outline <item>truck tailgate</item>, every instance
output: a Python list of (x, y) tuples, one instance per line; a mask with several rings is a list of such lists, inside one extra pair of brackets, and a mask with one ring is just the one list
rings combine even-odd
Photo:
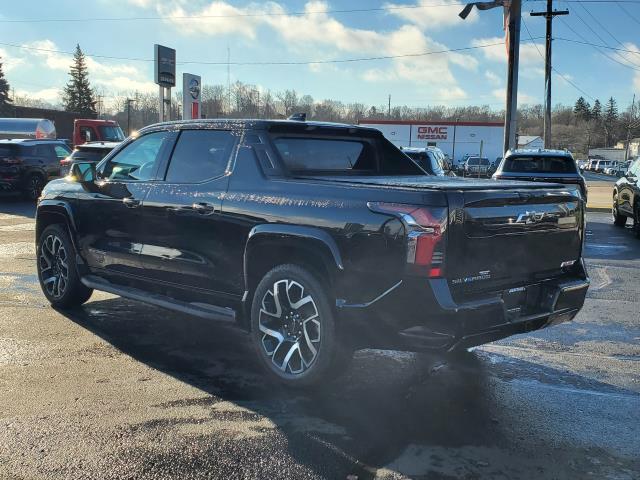
[(577, 190), (573, 187), (561, 189), (552, 187), (526, 190), (487, 190), (465, 191), (461, 193), (461, 202), (450, 216), (453, 221), (450, 227), (447, 257), (447, 278), (459, 293), (465, 294), (499, 289), (503, 286), (525, 284), (559, 276), (580, 259), (584, 229), (584, 204)]

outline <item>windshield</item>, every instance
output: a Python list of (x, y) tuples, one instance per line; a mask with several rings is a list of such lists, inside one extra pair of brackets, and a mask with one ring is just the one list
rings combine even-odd
[(511, 157), (506, 160), (502, 172), (523, 173), (576, 173), (576, 166), (574, 161), (571, 157), (533, 156), (523, 156), (519, 157)]
[(487, 158), (483, 158), (473, 157), (468, 159), (468, 165), (475, 166), (481, 165), (483, 166), (487, 166), (489, 165), (489, 161)]
[(124, 134), (119, 126), (101, 126), (97, 128), (99, 128), (102, 141), (106, 141), (119, 142), (124, 140), (125, 138)]

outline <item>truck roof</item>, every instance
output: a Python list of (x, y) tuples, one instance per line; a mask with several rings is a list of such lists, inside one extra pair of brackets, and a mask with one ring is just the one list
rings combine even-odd
[(571, 153), (567, 150), (547, 149), (516, 149), (512, 150), (508, 150), (504, 156), (507, 157), (517, 155), (523, 155), (546, 156), (552, 156), (556, 157), (559, 156), (572, 157)]
[(158, 123), (143, 128), (138, 132), (143, 133), (153, 130), (171, 129), (174, 128), (179, 129), (187, 127), (204, 128), (226, 128), (251, 129), (268, 130), (275, 127), (289, 127), (292, 129), (312, 131), (319, 128), (328, 129), (341, 129), (356, 130), (381, 135), (380, 131), (375, 128), (349, 124), (329, 122), (309, 121), (288, 120), (282, 119), (197, 119), (195, 120), (180, 120)]

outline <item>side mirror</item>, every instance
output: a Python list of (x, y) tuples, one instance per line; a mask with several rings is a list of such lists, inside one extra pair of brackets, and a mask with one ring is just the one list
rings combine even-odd
[(74, 179), (80, 183), (91, 183), (95, 182), (96, 176), (95, 164), (90, 162), (79, 162), (73, 164), (71, 170), (71, 175)]

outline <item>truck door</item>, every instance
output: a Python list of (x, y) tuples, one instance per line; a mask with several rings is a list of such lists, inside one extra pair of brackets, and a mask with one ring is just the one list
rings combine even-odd
[(230, 293), (230, 256), (225, 244), (225, 219), (221, 214), (222, 201), (228, 187), (230, 162), (237, 145), (239, 135), (237, 131), (203, 129), (199, 130), (182, 130), (168, 164), (164, 179), (155, 183), (143, 205), (143, 220), (146, 232), (141, 258), (148, 275), (175, 288), (185, 294), (189, 292), (199, 292), (216, 296)]
[(79, 246), (82, 254), (91, 269), (102, 276), (119, 278), (123, 275), (132, 275), (139, 276), (144, 274), (139, 254), (142, 248), (142, 238), (145, 232), (141, 214), (142, 203), (156, 178), (159, 166), (169, 153), (177, 136), (175, 132), (162, 131), (146, 134), (131, 142), (106, 162), (99, 165), (97, 172), (97, 181), (78, 194), (77, 229), (79, 233)]

